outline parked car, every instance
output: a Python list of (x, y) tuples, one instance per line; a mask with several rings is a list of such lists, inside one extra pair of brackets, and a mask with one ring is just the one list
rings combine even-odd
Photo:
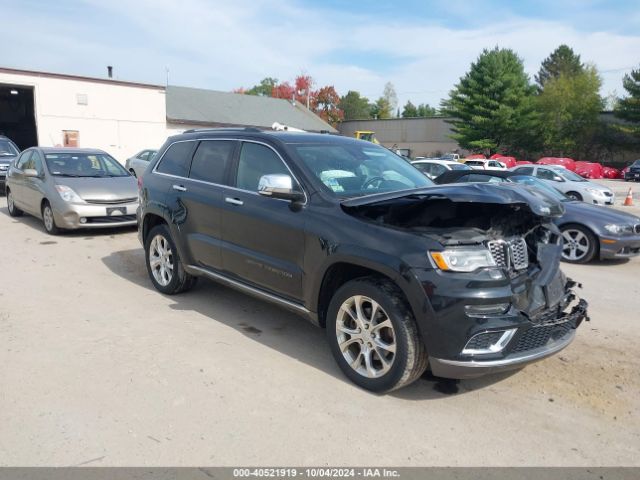
[(297, 312), (325, 329), (333, 356), (346, 376), (365, 389), (382, 392), (398, 388), (417, 380), (428, 364), (435, 376), (466, 378), (516, 368), (559, 351), (571, 342), (575, 330), (586, 315), (586, 301), (574, 298), (573, 283), (558, 270), (561, 252), (551, 220), (564, 212), (560, 202), (515, 185), (437, 186), (405, 161), (378, 145), (338, 136), (243, 129), (218, 131), (214, 130), (193, 131), (169, 138), (140, 180), (139, 238), (144, 246), (146, 265), (152, 285), (163, 294), (176, 294), (190, 289), (198, 277), (207, 277)]
[(57, 234), (67, 229), (126, 226), (136, 224), (136, 212), (138, 204), (136, 180), (112, 157), (103, 151), (90, 149), (33, 147), (23, 151), (10, 168), (7, 176), (6, 191), (9, 214), (15, 218), (25, 212), (42, 219), (46, 231), (51, 234)]
[(640, 181), (640, 159), (634, 161), (631, 165), (627, 166), (628, 170), (624, 171), (624, 181)]
[(640, 255), (640, 220), (637, 216), (602, 206), (574, 200), (564, 194), (548, 183), (534, 177), (510, 171), (504, 172), (474, 172), (470, 174), (463, 172), (448, 172), (439, 177), (436, 182), (442, 184), (472, 182), (514, 182), (538, 189), (562, 202), (566, 213), (553, 221), (562, 232), (563, 246), (562, 259), (570, 263), (586, 263), (596, 258), (603, 259), (626, 258)]
[(4, 191), (5, 182), (8, 169), (10, 165), (19, 153), (20, 151), (18, 147), (8, 138), (4, 136), (0, 136), (0, 187), (1, 191)]
[(149, 163), (153, 158), (158, 150), (148, 149), (146, 150), (142, 150), (132, 157), (128, 158), (125, 162), (125, 168), (135, 177), (141, 176), (146, 169)]
[(419, 170), (429, 178), (433, 179), (445, 172), (451, 170), (472, 170), (469, 166), (456, 161), (433, 159), (421, 159), (412, 161), (411, 164)]
[(599, 205), (613, 205), (615, 201), (615, 196), (613, 191), (608, 187), (589, 181), (577, 174), (557, 165), (527, 165), (525, 166), (518, 166), (510, 170), (522, 175), (531, 175), (550, 183), (554, 187), (573, 199)]
[(506, 166), (498, 160), (484, 159), (464, 159), (460, 161), (475, 170), (505, 170)]

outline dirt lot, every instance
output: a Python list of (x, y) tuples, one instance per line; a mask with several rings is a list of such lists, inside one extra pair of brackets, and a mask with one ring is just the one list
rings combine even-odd
[(355, 388), (341, 375), (326, 346), (323, 332), (288, 312), (206, 281), (186, 295), (165, 298), (152, 289), (144, 268), (142, 251), (134, 231), (73, 233), (58, 237), (45, 235), (38, 220), (28, 217), (16, 220), (8, 217), (5, 198), (0, 196), (0, 264), (2, 278), (0, 293), (0, 465), (284, 465), (631, 465), (640, 466), (640, 363), (637, 347), (640, 342), (640, 260), (563, 267), (568, 274), (584, 284), (584, 296), (590, 301), (592, 321), (580, 327), (576, 341), (559, 355), (514, 374), (456, 383), (426, 378), (392, 395), (377, 396)]

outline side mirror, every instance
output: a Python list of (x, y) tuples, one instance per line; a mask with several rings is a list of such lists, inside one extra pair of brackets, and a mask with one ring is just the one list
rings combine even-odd
[(37, 170), (33, 169), (25, 169), (23, 172), (24, 176), (27, 177), (31, 178), (35, 178), (39, 177), (39, 174)]
[(557, 175), (554, 175), (553, 180), (559, 182), (564, 182), (564, 180), (561, 176)]
[(258, 192), (261, 195), (269, 197), (288, 200), (296, 202), (304, 199), (304, 194), (300, 191), (294, 189), (291, 176), (284, 174), (269, 174), (261, 177), (259, 181)]

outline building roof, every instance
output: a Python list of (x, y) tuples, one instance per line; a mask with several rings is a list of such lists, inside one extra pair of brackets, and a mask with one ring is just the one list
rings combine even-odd
[(167, 118), (169, 122), (193, 125), (214, 126), (248, 126), (262, 128), (271, 128), (275, 122), (301, 129), (311, 131), (325, 131), (336, 132), (336, 130), (302, 105), (293, 105), (290, 101), (282, 99), (201, 89), (172, 86), (168, 86), (166, 90), (166, 102)]
[(65, 74), (50, 72), (37, 71), (0, 67), (0, 73), (9, 74), (30, 76), (70, 80), (83, 81), (106, 84), (145, 88), (164, 90), (165, 86), (160, 85), (137, 82), (118, 80), (111, 78), (105, 78), (93, 77), (69, 74)]

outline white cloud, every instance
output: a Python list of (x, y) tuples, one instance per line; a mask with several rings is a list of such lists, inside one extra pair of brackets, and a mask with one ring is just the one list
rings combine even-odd
[[(3, 61), (15, 67), (35, 68), (103, 76), (107, 63), (115, 66), (116, 75), (125, 79), (164, 82), (164, 66), (170, 67), (170, 83), (225, 90), (252, 85), (267, 75), (290, 80), (302, 70), (314, 76), (318, 85), (334, 84), (341, 94), (352, 88), (374, 98), (381, 94), (384, 84), (390, 80), (396, 87), (401, 105), (409, 98), (415, 103), (426, 102), (436, 106), (483, 49), (497, 45), (514, 49), (524, 59), (526, 71), (533, 77), (542, 59), (561, 43), (566, 43), (601, 70), (604, 82), (603, 95), (613, 90), (621, 91), (621, 78), (626, 68), (638, 65), (640, 46), (640, 35), (625, 35), (603, 31), (584, 32), (572, 27), (569, 20), (542, 21), (509, 16), (491, 25), (473, 28), (454, 28), (434, 25), (433, 20), (417, 18), (413, 21), (371, 17), (303, 6), (293, 0), (237, 0), (233, 2), (208, 2), (204, 0), (110, 1), (86, 0), (95, 15), (76, 19), (68, 9), (59, 16), (15, 3), (5, 7), (4, 38), (21, 38), (8, 48), (3, 41)], [(460, 2), (451, 2), (452, 8), (459, 8)], [(23, 25), (30, 25), (26, 37)]]

